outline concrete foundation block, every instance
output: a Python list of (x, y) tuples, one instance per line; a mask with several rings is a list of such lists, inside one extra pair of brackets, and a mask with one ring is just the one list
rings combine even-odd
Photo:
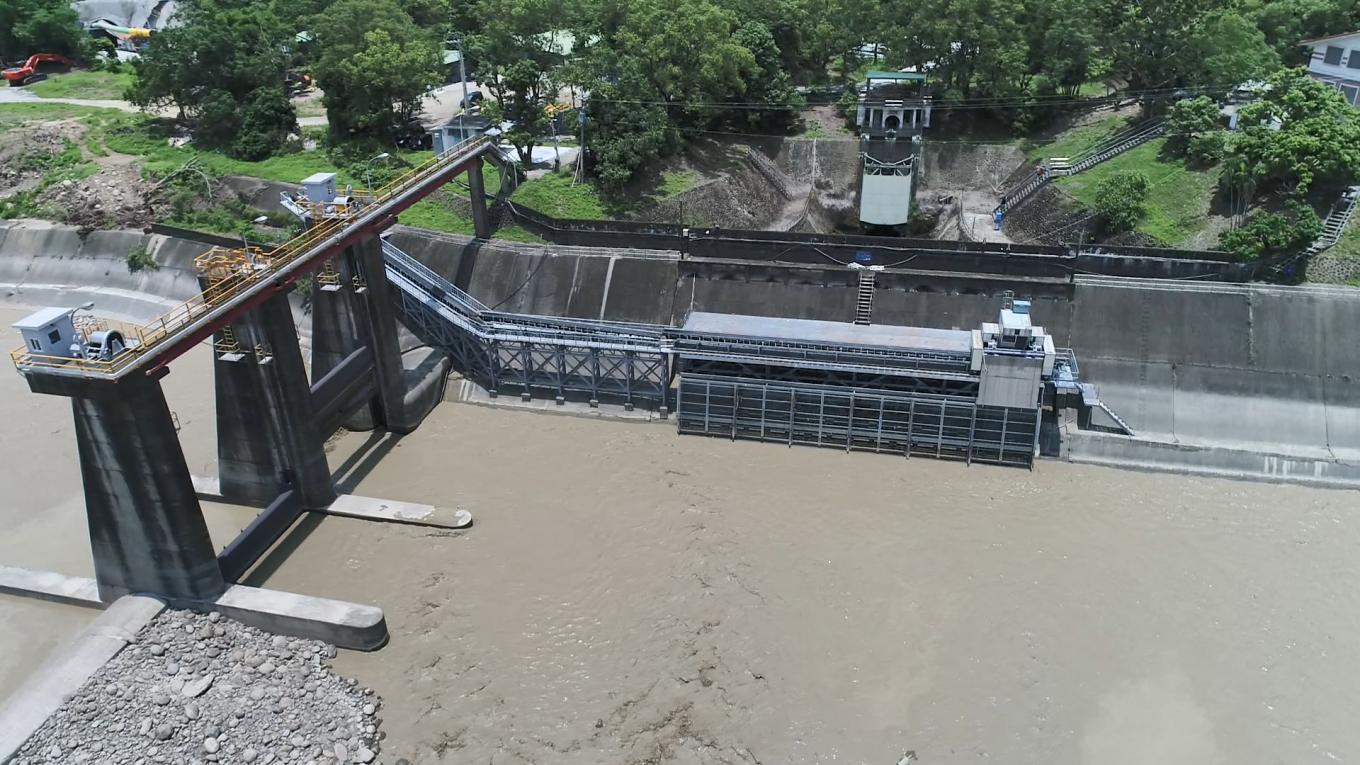
[(369, 651), (381, 648), (388, 641), (388, 630), (382, 610), (376, 607), (323, 598), (233, 584), (216, 602), (199, 604), (201, 610), (216, 610), (228, 617), (257, 628), (273, 633), (324, 641), (346, 649)]
[(106, 606), (99, 596), (97, 583), (93, 578), (69, 576), (55, 572), (0, 565), (0, 593), (4, 593), (29, 597), (65, 604), (101, 608)]

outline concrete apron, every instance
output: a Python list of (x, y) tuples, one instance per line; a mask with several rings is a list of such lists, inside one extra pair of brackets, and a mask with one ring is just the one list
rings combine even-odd
[[(204, 612), (217, 611), (230, 618), (268, 632), (323, 641), (345, 649), (367, 651), (376, 650), (386, 644), (388, 636), (385, 618), (381, 609), (377, 607), (231, 583), (222, 595), (213, 600), (191, 600), (156, 598), (160, 602), (178, 608)], [(103, 609), (108, 605), (99, 599), (96, 582), (91, 578), (65, 576), (59, 573), (0, 565), (0, 592), (37, 598), (54, 602)]]
[(1360, 461), (1284, 452), (1268, 453), (1255, 448), (1217, 444), (1198, 444), (1077, 429), (1074, 423), (1067, 423), (1063, 433), (1063, 453), (1072, 462), (1131, 469), (1305, 485), (1327, 488), (1360, 489)]
[[(319, 513), (365, 520), (452, 529), (466, 528), (471, 522), (456, 511), (449, 510), (422, 503), (416, 503), (346, 494), (340, 494), (328, 506), (309, 510)], [(212, 500), (222, 500), (218, 478), (194, 474), (192, 479), (195, 490), (201, 498)]]

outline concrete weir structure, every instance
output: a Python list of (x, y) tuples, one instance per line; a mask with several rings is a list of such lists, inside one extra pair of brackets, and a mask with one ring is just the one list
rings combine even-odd
[[(1000, 292), (1009, 289), (1033, 300), (1033, 312), (1059, 347), (1072, 347), (1080, 359), (1082, 379), (1099, 385), (1101, 398), (1128, 423), (1137, 436), (1116, 435), (1097, 429), (1110, 423), (1097, 411), (1087, 429), (1066, 420), (1059, 449), (1044, 439), (1048, 453), (1076, 461), (1339, 486), (1357, 485), (1357, 351), (1343, 339), (1360, 317), (1360, 290), (1117, 278), (1030, 279), (892, 268), (879, 274), (874, 287), (874, 323), (952, 329), (971, 328), (993, 317)], [(519, 245), (394, 227), (389, 239), (402, 250), (489, 307), (519, 313), (678, 326), (694, 311), (847, 322), (854, 316), (859, 281), (843, 267), (771, 263), (717, 262), (666, 251)], [(29, 303), (76, 305), (98, 293), (101, 305), (138, 319), (197, 290), (191, 259), (206, 247), (186, 240), (121, 232), (96, 232), (86, 237), (50, 224), (13, 223), (0, 227), (0, 284)], [(407, 395), (431, 405), (444, 359), (427, 355), (420, 386), (410, 384), (417, 370), (406, 353)], [(145, 245), (165, 265), (158, 271), (129, 274), (121, 261), (126, 250)], [(354, 349), (339, 346), (328, 368), (312, 353), (314, 382)], [(307, 339), (318, 314), (299, 321), (299, 333)], [(317, 287), (314, 299), (333, 296)]]
[[(874, 323), (945, 329), (968, 329), (993, 318), (999, 295), (1006, 289), (1033, 300), (1033, 313), (1059, 347), (1071, 347), (1080, 360), (1082, 380), (1099, 386), (1100, 396), (1134, 431), (1134, 436), (1110, 433), (1114, 423), (1098, 410), (1088, 423), (1062, 422), (1060, 448), (1045, 440), (1050, 456), (1120, 466), (1343, 487), (1360, 487), (1360, 351), (1344, 340), (1360, 320), (1360, 289), (1097, 277), (1039, 278), (889, 268), (877, 275), (873, 300)], [(845, 322), (855, 318), (858, 278), (844, 267), (699, 259), (673, 252), (490, 243), (396, 227), (390, 241), (483, 303), (522, 313), (679, 325), (694, 311)]]

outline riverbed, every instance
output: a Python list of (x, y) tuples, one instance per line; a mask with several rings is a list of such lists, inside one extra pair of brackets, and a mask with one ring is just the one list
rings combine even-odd
[[(386, 611), (392, 642), (377, 653), (342, 652), (335, 666), (385, 697), (382, 760), (427, 763), (894, 763), (913, 750), (921, 762), (1132, 763), (1345, 762), (1360, 758), (1352, 701), (1360, 680), (1360, 657), (1349, 647), (1360, 628), (1360, 537), (1356, 493), (1125, 471), (1044, 461), (1031, 470), (677, 436), (672, 425), (582, 418), (445, 403), (408, 437), (348, 433), (336, 442), (331, 464), (347, 491), (471, 510), (476, 525), (457, 532), (329, 518), (305, 518), (251, 576), (251, 584), (380, 605)], [(0, 375), (0, 413), (10, 425), (0, 457), (6, 487), (0, 561), (89, 574), (69, 409), (63, 400), (28, 393), (17, 375)], [(81, 611), (0, 600), (0, 693), (53, 644), (75, 630)], [(213, 469), (210, 358), (202, 348), (174, 365), (166, 384), (192, 470)], [(249, 518), (247, 509), (206, 506), (219, 545)]]

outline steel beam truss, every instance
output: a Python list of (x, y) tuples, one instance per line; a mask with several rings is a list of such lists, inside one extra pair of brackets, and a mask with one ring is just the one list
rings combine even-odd
[(456, 369), (492, 392), (546, 393), (557, 399), (588, 397), (590, 401), (613, 400), (629, 404), (644, 402), (667, 408), (672, 377), (671, 356), (658, 327), (620, 323), (581, 321), (496, 313), (385, 241), (384, 248), (389, 277), (404, 323), (421, 338), (449, 354)]
[(682, 375), (676, 413), (679, 432), (693, 434), (845, 449), (928, 456), (1030, 467), (1037, 449), (1040, 410), (980, 406), (966, 398), (890, 392), (874, 389), (773, 382), (688, 374)]

